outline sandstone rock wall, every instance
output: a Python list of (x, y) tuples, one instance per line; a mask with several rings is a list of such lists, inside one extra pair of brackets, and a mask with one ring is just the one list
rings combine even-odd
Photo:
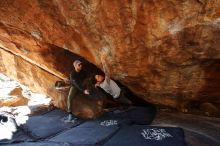
[[(185, 110), (185, 108), (199, 107), (202, 103), (208, 102), (218, 106), (220, 102), (219, 82), (220, 78), (220, 72), (219, 68), (220, 58), (220, 0), (46, 0), (5, 0), (0, 2), (0, 45), (1, 49), (6, 50), (43, 69), (56, 78), (63, 78), (67, 76), (70, 70), (73, 58), (70, 52), (80, 55), (92, 63), (100, 67), (99, 49), (105, 47), (108, 51), (108, 63), (112, 78), (119, 80), (139, 96), (150, 102)], [(42, 88), (38, 88), (38, 90), (47, 90)], [(10, 75), (6, 69), (4, 72)], [(3, 58), (3, 62), (8, 62)], [(22, 72), (27, 72), (27, 70), (22, 70)]]

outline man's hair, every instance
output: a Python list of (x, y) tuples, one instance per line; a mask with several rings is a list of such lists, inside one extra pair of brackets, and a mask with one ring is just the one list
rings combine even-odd
[(79, 64), (82, 64), (82, 61), (78, 59), (73, 62), (73, 66), (75, 66)]

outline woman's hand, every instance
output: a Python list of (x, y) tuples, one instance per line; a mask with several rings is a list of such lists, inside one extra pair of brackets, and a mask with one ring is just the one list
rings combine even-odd
[(103, 53), (100, 55), (101, 62), (104, 63), (106, 62), (107, 54)]
[(88, 90), (86, 90), (88, 89), (84, 90), (84, 94), (89, 95), (90, 94)]
[(98, 87), (100, 87), (100, 83), (96, 83), (95, 85), (96, 89)]

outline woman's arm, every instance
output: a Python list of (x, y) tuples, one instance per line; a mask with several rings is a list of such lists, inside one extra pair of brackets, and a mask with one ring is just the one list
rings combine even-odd
[(101, 54), (101, 61), (104, 73), (105, 73), (105, 78), (106, 78), (108, 85), (110, 82), (110, 70), (108, 68), (106, 61), (107, 55), (105, 54)]

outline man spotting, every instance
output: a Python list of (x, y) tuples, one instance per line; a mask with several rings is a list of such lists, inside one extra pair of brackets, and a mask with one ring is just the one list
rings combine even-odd
[(90, 94), (88, 90), (83, 88), (83, 83), (87, 76), (88, 76), (86, 72), (83, 69), (83, 65), (81, 61), (79, 60), (75, 60), (73, 63), (73, 70), (70, 74), (70, 82), (71, 86), (69, 92), (69, 94), (67, 100), (67, 110), (69, 114), (65, 122), (74, 122), (76, 119), (77, 118), (73, 119), (73, 116), (71, 112), (72, 103), (72, 99), (80, 92), (85, 94), (88, 95)]

